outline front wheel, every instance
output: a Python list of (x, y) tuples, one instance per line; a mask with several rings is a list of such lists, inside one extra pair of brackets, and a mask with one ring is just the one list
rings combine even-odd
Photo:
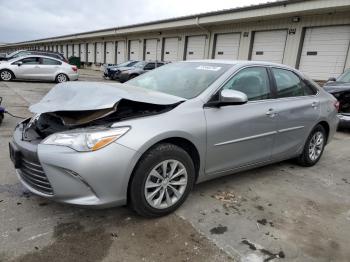
[(61, 73), (57, 75), (56, 78), (56, 82), (59, 83), (67, 82), (68, 80), (68, 79), (67, 75), (66, 75), (62, 73)]
[(3, 81), (11, 81), (14, 77), (12, 72), (8, 70), (5, 69), (5, 70), (0, 71), (0, 79)]
[(321, 125), (317, 125), (312, 131), (309, 136), (304, 146), (303, 152), (302, 153), (297, 159), (298, 164), (308, 167), (315, 165), (319, 160), (321, 157), (325, 147), (327, 138), (326, 137), (326, 132), (323, 126)]
[(140, 215), (148, 217), (158, 217), (166, 215), (174, 211), (185, 201), (193, 186), (195, 178), (195, 171), (193, 161), (187, 152), (178, 146), (171, 144), (159, 144), (145, 154), (136, 167), (129, 191), (130, 202), (134, 210)]

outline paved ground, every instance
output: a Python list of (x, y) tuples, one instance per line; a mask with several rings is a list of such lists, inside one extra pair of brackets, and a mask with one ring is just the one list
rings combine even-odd
[[(7, 146), (17, 119), (7, 117), (0, 127), (0, 261), (174, 261), (243, 261), (247, 262), (270, 261), (349, 261), (350, 217), (350, 133), (337, 133), (333, 142), (328, 146), (322, 159), (317, 166), (310, 168), (301, 168), (290, 162), (285, 162), (226, 177), (198, 185), (183, 206), (175, 214), (159, 219), (148, 220), (138, 217), (125, 207), (105, 210), (90, 210), (54, 203), (33, 195), (26, 191), (18, 182), (8, 156)], [(4, 96), (4, 103), (9, 111), (22, 116), (31, 116), (27, 109), (29, 104), (37, 102), (53, 85), (52, 83), (0, 82), (0, 96)], [(81, 71), (81, 80), (101, 81), (100, 72)]]

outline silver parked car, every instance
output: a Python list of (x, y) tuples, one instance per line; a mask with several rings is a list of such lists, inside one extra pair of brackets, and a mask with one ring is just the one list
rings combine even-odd
[(0, 80), (5, 81), (10, 81), (14, 79), (33, 80), (38, 80), (55, 81), (59, 83), (64, 82), (71, 80), (77, 80), (79, 75), (77, 67), (55, 58), (46, 56), (36, 55), (30, 55), (28, 56), (15, 58), (8, 61), (0, 61)]
[(195, 183), (295, 157), (302, 166), (312, 166), (318, 162), (327, 143), (331, 140), (338, 124), (336, 99), (294, 69), (282, 65), (259, 62), (238, 62), (204, 60), (172, 63), (133, 79), (125, 84), (115, 83), (66, 83), (57, 85), (37, 104), (30, 107), (35, 116), (22, 122), (16, 127), (10, 147), (10, 154), (21, 182), (34, 193), (56, 201), (78, 205), (103, 207), (129, 204), (141, 215), (154, 217), (168, 214), (180, 206), (185, 200)]

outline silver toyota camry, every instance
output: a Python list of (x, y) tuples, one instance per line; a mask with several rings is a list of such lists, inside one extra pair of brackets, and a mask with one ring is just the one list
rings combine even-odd
[(153, 217), (164, 215), (173, 211), (183, 203), (196, 183), (275, 162), (295, 158), (300, 165), (311, 166), (318, 162), (326, 145), (331, 140), (338, 124), (336, 99), (321, 89), (312, 81), (296, 70), (282, 65), (258, 62), (202, 60), (172, 63), (138, 77), (124, 84), (87, 82), (58, 84), (38, 103), (31, 106), (30, 110), (35, 114), (32, 118), (19, 123), (14, 132), (13, 140), (10, 144), (10, 154), (20, 181), (33, 193), (56, 201), (84, 206), (94, 206), (103, 207), (130, 204), (140, 215)]
[(30, 55), (15, 58), (8, 61), (0, 61), (0, 80), (5, 81), (10, 81), (14, 79), (31, 80), (36, 80), (55, 81), (59, 83), (69, 81), (77, 80), (79, 75), (78, 74), (78, 69), (75, 65), (71, 65), (65, 62), (55, 58), (46, 56), (36, 55)]

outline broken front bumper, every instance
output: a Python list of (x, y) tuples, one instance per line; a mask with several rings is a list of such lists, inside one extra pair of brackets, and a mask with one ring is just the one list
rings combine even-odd
[(40, 141), (33, 141), (29, 142), (22, 139), (23, 127), (21, 123), (16, 129), (10, 147), (10, 152), (11, 158), (15, 164), (16, 172), (22, 184), (32, 192), (38, 195), (60, 202), (85, 206), (105, 207), (122, 205), (126, 203), (128, 182), (133, 169), (139, 156), (137, 152), (119, 144), (113, 143), (102, 149), (92, 152), (78, 152), (67, 147), (62, 146), (48, 145), (40, 144)]

